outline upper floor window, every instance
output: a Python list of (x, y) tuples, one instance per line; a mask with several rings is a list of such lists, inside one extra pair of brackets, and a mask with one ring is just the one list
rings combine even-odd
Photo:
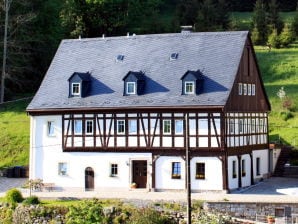
[(175, 123), (175, 134), (183, 134), (183, 120), (176, 120)]
[(254, 96), (255, 94), (255, 84), (252, 84), (251, 89), (251, 95)]
[(247, 84), (245, 82), (243, 85), (243, 95), (247, 95)]
[(127, 87), (126, 90), (128, 91), (125, 93), (130, 94), (135, 94), (136, 92), (136, 86), (135, 82), (128, 82), (126, 83)]
[(229, 133), (232, 134), (234, 133), (234, 119), (230, 119), (229, 122)]
[(185, 94), (194, 94), (194, 82), (190, 81), (185, 81)]
[(82, 120), (74, 120), (74, 133), (77, 134), (82, 134)]
[(72, 83), (72, 90), (71, 94), (75, 96), (79, 96), (80, 94), (80, 83)]
[(243, 94), (243, 88), (241, 87), (243, 87), (242, 83), (238, 83), (238, 94), (241, 95)]
[(205, 163), (196, 163), (196, 179), (205, 179)]
[(86, 133), (88, 134), (92, 134), (93, 132), (93, 120), (86, 120)]
[(179, 162), (172, 162), (172, 179), (181, 179), (181, 163)]
[(54, 123), (53, 121), (48, 121), (47, 124), (47, 135), (50, 136), (55, 136), (55, 132)]
[(171, 134), (171, 120), (163, 120), (163, 133), (166, 134)]
[(117, 133), (120, 134), (125, 134), (125, 120), (117, 120)]
[(253, 120), (252, 118), (251, 123), (251, 132), (254, 133), (256, 129), (255, 126), (256, 123), (254, 118)]
[(252, 92), (251, 89), (251, 84), (247, 84), (247, 95), (249, 95), (250, 96)]
[(129, 120), (128, 123), (128, 129), (129, 133), (137, 133), (137, 120)]
[(243, 133), (243, 120), (241, 119), (239, 119), (238, 123), (239, 121), (238, 126), (239, 133)]

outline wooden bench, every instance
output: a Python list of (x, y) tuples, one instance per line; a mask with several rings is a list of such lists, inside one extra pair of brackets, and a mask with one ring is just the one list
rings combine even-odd
[(53, 191), (54, 187), (54, 183), (43, 183), (43, 189), (50, 191)]

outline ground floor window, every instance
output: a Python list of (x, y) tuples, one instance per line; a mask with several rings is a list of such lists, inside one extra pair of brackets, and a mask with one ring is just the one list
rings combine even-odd
[(58, 165), (58, 174), (62, 176), (67, 175), (67, 163), (63, 162), (59, 162)]
[(172, 162), (172, 179), (181, 179), (181, 163), (179, 162)]
[(236, 166), (236, 162), (234, 159), (232, 162), (232, 172), (233, 178), (237, 178)]
[(118, 176), (118, 164), (113, 163), (112, 165), (111, 163), (110, 169), (110, 173), (112, 177)]
[(242, 159), (241, 163), (241, 167), (242, 177), (246, 176), (246, 164), (244, 159)]
[(196, 163), (196, 179), (205, 179), (205, 163)]
[(260, 159), (258, 156), (256, 159), (256, 175), (260, 175)]

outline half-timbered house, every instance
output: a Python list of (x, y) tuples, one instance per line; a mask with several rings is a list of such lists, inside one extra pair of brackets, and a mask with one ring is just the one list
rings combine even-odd
[(128, 189), (133, 182), (140, 188), (151, 190), (183, 190), (186, 186), (185, 151), (189, 148), (192, 191), (224, 191), (249, 186), (269, 175), (268, 122), (267, 114), (270, 109), (253, 48), (248, 32), (239, 32), (189, 33), (165, 34), (66, 40), (62, 41), (39, 89), (26, 111), (31, 115), (30, 179), (41, 178), (45, 182), (54, 183), (56, 187), (79, 189), (100, 189), (105, 188)]

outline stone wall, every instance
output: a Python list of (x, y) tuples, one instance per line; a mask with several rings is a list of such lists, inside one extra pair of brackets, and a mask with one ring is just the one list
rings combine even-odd
[(227, 214), (234, 217), (251, 220), (256, 220), (256, 214), (260, 217), (275, 216), (275, 217), (290, 216), (297, 216), (298, 212), (298, 203), (253, 203), (233, 202), (204, 202), (204, 211), (211, 212)]

